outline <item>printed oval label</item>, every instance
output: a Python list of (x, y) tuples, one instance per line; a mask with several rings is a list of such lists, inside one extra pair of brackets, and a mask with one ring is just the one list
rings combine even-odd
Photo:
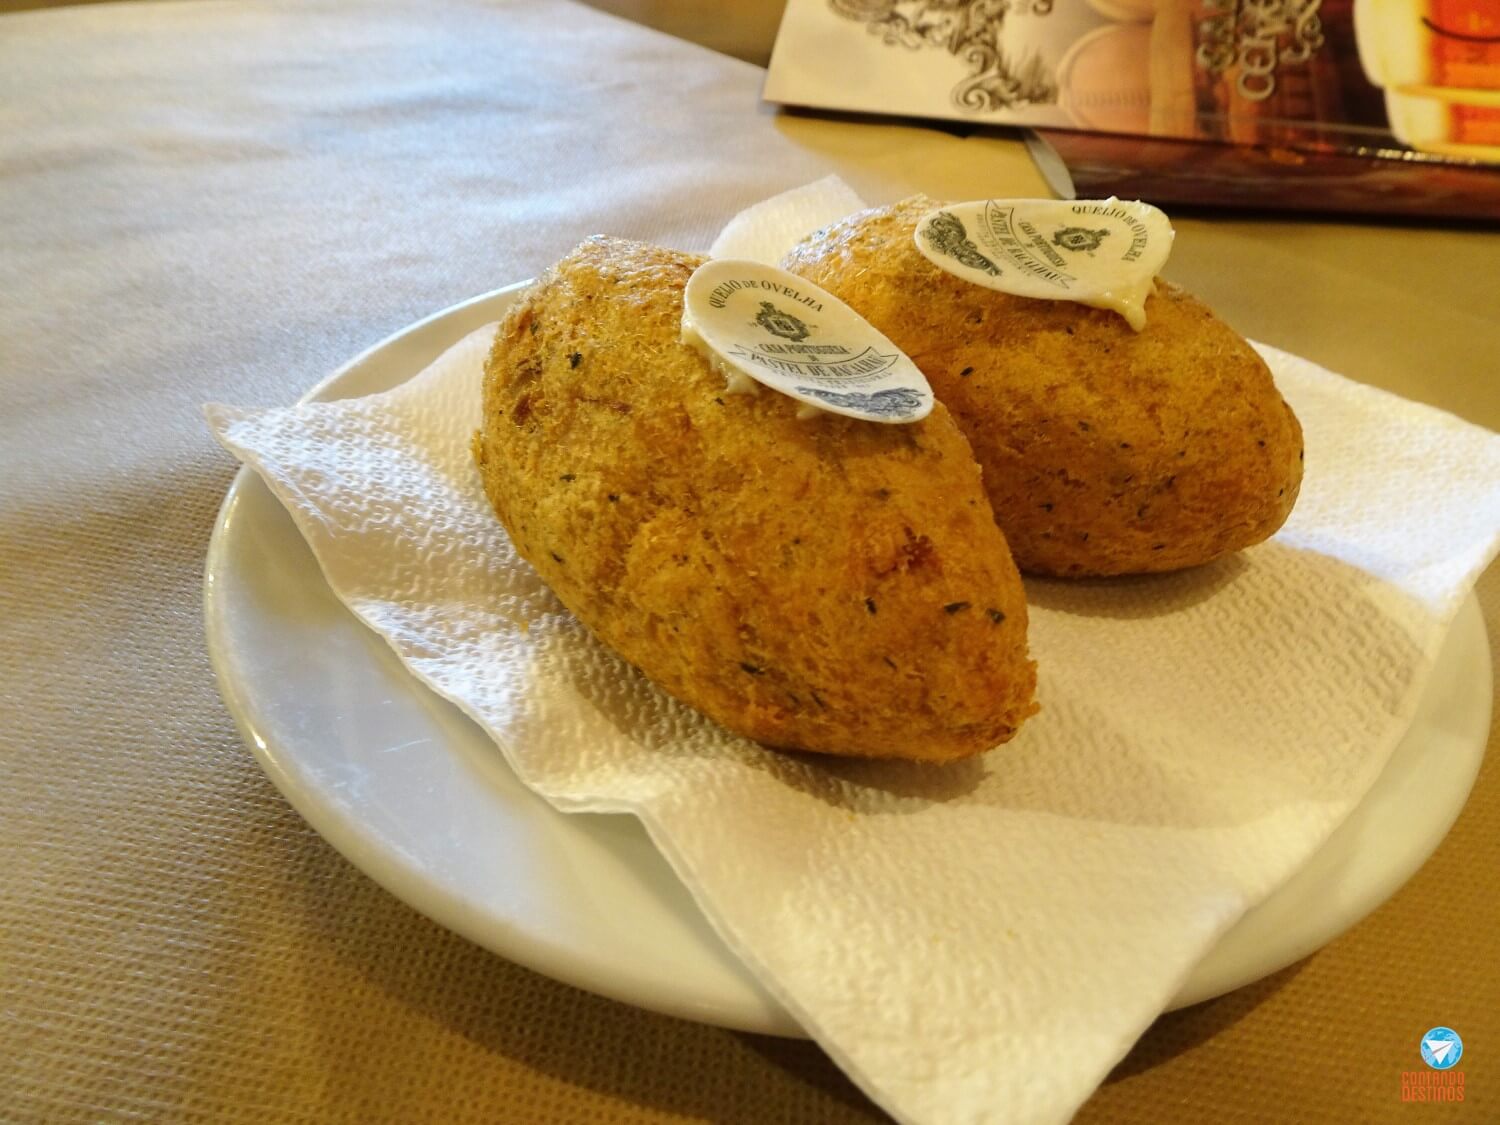
[(896, 345), (840, 300), (814, 284), (777, 267), (742, 259), (712, 259), (695, 270), (685, 287), (682, 340), (701, 351), (729, 378), (731, 391), (742, 389), (743, 376), (800, 401), (807, 407), (876, 422), (905, 423), (919, 421), (932, 411), (934, 399), (926, 377)]
[(1146, 203), (1113, 199), (1061, 201), (1012, 199), (972, 201), (939, 208), (922, 217), (915, 230), (916, 247), (926, 258), (945, 271), (964, 280), (1010, 294), (1032, 298), (1069, 300), (1119, 313), (1139, 332), (1146, 324), (1144, 304), (1156, 276), (1168, 258), (1175, 234), (1165, 213)]

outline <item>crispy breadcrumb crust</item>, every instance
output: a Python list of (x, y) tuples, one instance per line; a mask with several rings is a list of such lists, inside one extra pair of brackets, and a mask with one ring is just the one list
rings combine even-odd
[(917, 220), (940, 204), (919, 195), (888, 207), (861, 212), (805, 239), (782, 264), (845, 300), (912, 357), (959, 424), (980, 463), (994, 512), (1021, 570), (1046, 576), (1098, 576), (1173, 570), (1204, 563), (1264, 540), (1284, 524), (1301, 487), (1303, 447), (1300, 425), (1255, 351), (1199, 301), (1160, 278), (1146, 304), (1148, 326), (1138, 334), (1117, 314), (1068, 302), (1016, 297), (972, 284), (936, 268), (913, 244)]
[(962, 435), (941, 405), (920, 424), (884, 425), (826, 414), (798, 421), (796, 402), (770, 390), (732, 396), (701, 354), (679, 341), (683, 288), (701, 258), (641, 244), (600, 238), (584, 242), (514, 303), (498, 332), (486, 365), (482, 426), (472, 443), (487, 495), (521, 555), (538, 570), (565, 605), (599, 637), (668, 692), (736, 732), (773, 746), (848, 755), (944, 761), (972, 755), (1009, 739), (1034, 708), (1035, 670), (1026, 650), (1027, 611), (1019, 575), (986, 500), (977, 465)]

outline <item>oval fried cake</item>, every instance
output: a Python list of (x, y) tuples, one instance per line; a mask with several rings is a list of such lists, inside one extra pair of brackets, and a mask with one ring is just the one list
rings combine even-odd
[(943, 761), (971, 755), (1007, 740), (1034, 709), (1035, 670), (1026, 649), (1027, 613), (1019, 575), (994, 520), (969, 446), (942, 406), (919, 424), (886, 425), (825, 414), (799, 421), (796, 402), (769, 389), (732, 395), (704, 357), (680, 341), (683, 289), (700, 258), (647, 245), (603, 238), (584, 242), (517, 300), (501, 325), (486, 365), (482, 427), (473, 442), (486, 493), (518, 550), (582, 623), (662, 688), (733, 731), (774, 746), (849, 755)]
[(862, 212), (815, 234), (795, 248), (781, 265), (827, 289), (853, 307), (915, 360), (968, 439), (984, 472), (985, 487), (1016, 561), (1024, 572), (1058, 576), (1112, 575), (1170, 570), (1197, 565), (1262, 541), (1282, 526), (1296, 499), (1303, 475), (1300, 425), (1255, 351), (1196, 298), (1160, 279), (1146, 303), (1147, 326), (1138, 334), (1118, 314), (1069, 302), (1016, 297), (967, 282), (936, 267), (916, 249), (912, 234), (919, 219), (939, 204), (919, 196), (885, 208)]

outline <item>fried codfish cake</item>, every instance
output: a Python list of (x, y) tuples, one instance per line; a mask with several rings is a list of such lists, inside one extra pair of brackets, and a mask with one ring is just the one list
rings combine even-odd
[(498, 332), (486, 365), (482, 425), (472, 444), (486, 492), (517, 549), (581, 622), (664, 689), (734, 731), (773, 746), (861, 756), (940, 760), (963, 758), (1007, 740), (1034, 709), (1035, 670), (1026, 650), (1027, 612), (1020, 579), (985, 497), (979, 470), (963, 437), (941, 405), (919, 424), (883, 425), (826, 414), (798, 421), (796, 402), (771, 390), (732, 395), (704, 357), (679, 341), (684, 285), (702, 258), (641, 244), (594, 238), (571, 252), (513, 305)]
[(971, 284), (932, 265), (913, 244), (914, 226), (937, 202), (917, 197), (850, 217), (802, 241), (781, 264), (840, 297), (911, 356), (967, 437), (982, 468), (993, 510), (1022, 571), (1053, 576), (1096, 576), (1171, 570), (1201, 564), (1264, 540), (1284, 524), (1303, 478), (1301, 426), (1252, 348), (1191, 295), (1161, 279), (1146, 303), (1147, 327), (1137, 334), (1119, 314), (1068, 302), (1017, 297)]

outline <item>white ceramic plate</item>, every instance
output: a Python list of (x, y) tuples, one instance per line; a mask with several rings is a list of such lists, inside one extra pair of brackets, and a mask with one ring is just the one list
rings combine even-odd
[[(227, 495), (209, 550), (205, 584), (207, 643), (225, 701), (268, 775), (297, 810), (353, 863), (411, 906), (475, 942), (546, 975), (627, 1003), (689, 1019), (769, 1034), (800, 1035), (798, 1026), (731, 956), (633, 817), (558, 813), (517, 781), (494, 744), (458, 710), (411, 679), (381, 638), (355, 620), (327, 588), (315, 559), (283, 509), (254, 474), (245, 469)], [(1228, 933), (1191, 975), (1173, 1006), (1184, 1006), (1232, 990), (1297, 961), (1357, 922), (1401, 886), (1437, 846), (1464, 803), (1485, 750), (1491, 702), (1490, 655), (1478, 605), (1470, 597), (1451, 630), (1413, 725), (1369, 796), (1305, 869)], [(411, 377), (468, 332), (500, 317), (518, 286), (440, 312), (370, 349), (309, 394), (308, 398), (335, 399), (383, 391)]]

